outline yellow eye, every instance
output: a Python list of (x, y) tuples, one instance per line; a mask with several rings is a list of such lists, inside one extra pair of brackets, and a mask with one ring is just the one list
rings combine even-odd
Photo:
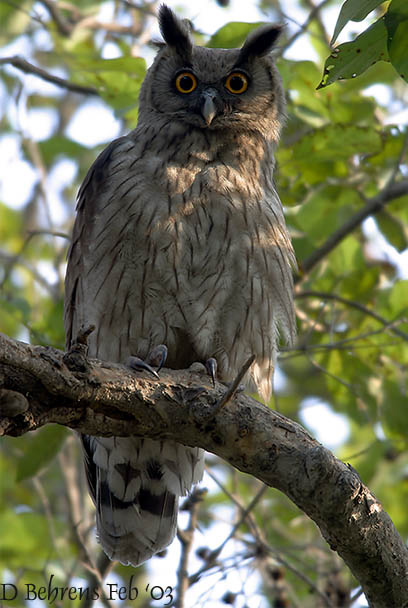
[(195, 90), (197, 84), (197, 80), (195, 76), (190, 72), (181, 72), (177, 77), (175, 83), (177, 90), (181, 93), (188, 94)]
[(241, 94), (247, 90), (248, 86), (248, 79), (244, 73), (240, 72), (233, 72), (226, 78), (225, 85), (228, 91), (234, 94)]

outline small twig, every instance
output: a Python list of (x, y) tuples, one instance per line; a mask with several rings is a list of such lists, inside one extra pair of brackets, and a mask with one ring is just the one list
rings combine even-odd
[[(101, 551), (100, 553), (94, 570), (88, 569), (90, 573), (89, 588), (98, 589), (99, 595), (99, 600), (105, 608), (112, 608), (113, 602), (109, 601), (104, 589), (103, 582), (107, 575), (114, 565), (114, 563), (107, 557), (105, 553)], [(85, 595), (80, 608), (90, 608), (94, 605), (94, 600), (91, 593), (90, 595)]]
[(138, 36), (142, 33), (142, 27), (138, 24), (133, 24), (129, 26), (123, 25), (119, 23), (113, 22), (101, 22), (93, 17), (87, 17), (77, 23), (76, 28), (85, 28), (93, 30), (102, 30), (111, 33), (115, 33), (123, 35), (127, 35)]
[(46, 164), (44, 163), (38, 142), (34, 141), (31, 137), (27, 137), (27, 135), (23, 135), (22, 139), (22, 143), (33, 165), (37, 170), (39, 177), (38, 187), (41, 195), (39, 198), (42, 200), (44, 211), (48, 226), (50, 230), (54, 229), (52, 217), (50, 209), (49, 190), (47, 186), (47, 181), (48, 177)]
[[(327, 33), (325, 26), (320, 14), (320, 5), (315, 5), (313, 0), (305, 0), (306, 5), (310, 8), (316, 19), (316, 21), (322, 33), (322, 35), (328, 47), (330, 43), (330, 37)], [(324, 4), (324, 0), (323, 2), (320, 4)]]
[(19, 251), (12, 255), (4, 251), (4, 252), (0, 250), (0, 260), (2, 257), (5, 261), (3, 268), (3, 275), (0, 284), (1, 289), (6, 283), (15, 265), (20, 264), (32, 274), (34, 279), (42, 285), (50, 294), (50, 296), (54, 298), (54, 300), (58, 298), (60, 294), (59, 287), (49, 284), (38, 271), (35, 266), (31, 266), (23, 256), (26, 248), (33, 237), (41, 235), (46, 235), (64, 238), (70, 241), (70, 237), (65, 233), (56, 231), (44, 230), (36, 230), (28, 231), (25, 239)]
[(251, 356), (244, 365), (234, 380), (229, 388), (224, 395), (216, 404), (214, 408), (211, 413), (211, 417), (217, 415), (221, 408), (225, 406), (232, 398), (238, 389), (240, 383), (246, 373), (252, 364), (255, 360), (255, 355), (251, 355)]
[(242, 525), (268, 488), (268, 485), (263, 485), (247, 507), (242, 509), (241, 514), (237, 522), (235, 523), (230, 532), (221, 544), (211, 552), (206, 561), (205, 565), (201, 567), (198, 571), (189, 577), (189, 584), (190, 586), (200, 579), (201, 575), (215, 564), (215, 562), (226, 545), (235, 535), (240, 526)]
[(51, 83), (59, 87), (78, 93), (89, 95), (98, 95), (97, 89), (76, 84), (53, 75), (38, 67), (30, 63), (21, 57), (16, 55), (14, 56), (0, 58), (0, 65), (10, 65), (26, 73), (34, 74), (43, 80)]
[(287, 42), (283, 45), (281, 49), (282, 53), (286, 50), (306, 31), (313, 20), (318, 17), (318, 13), (332, 0), (322, 0), (322, 2), (311, 10), (307, 19), (300, 27), (298, 31), (289, 38)]
[[(59, 452), (58, 457), (59, 464), (67, 498), (68, 506), (68, 514), (71, 526), (72, 536), (79, 550), (81, 556), (81, 562), (88, 574), (88, 589), (98, 589), (101, 603), (107, 608), (111, 608), (112, 604), (107, 598), (103, 584), (104, 578), (108, 573), (113, 564), (106, 555), (101, 552), (97, 561), (93, 559), (86, 543), (87, 533), (84, 529), (84, 520), (81, 508), (81, 490), (80, 492), (78, 469), (73, 458), (72, 450), (68, 455), (67, 450), (71, 448), (74, 438), (70, 437), (67, 441), (63, 449)], [(94, 602), (92, 594), (87, 594), (84, 598), (81, 608), (90, 608)]]
[(56, 230), (41, 229), (37, 229), (35, 230), (31, 230), (27, 232), (27, 238), (24, 244), (22, 249), (23, 249), (31, 238), (35, 236), (42, 235), (57, 237), (60, 237), (65, 239), (69, 241), (70, 237), (67, 233)]
[(184, 504), (188, 503), (187, 506), (182, 506), (181, 509), (188, 509), (190, 513), (188, 525), (184, 531), (178, 530), (178, 537), (181, 543), (181, 554), (179, 566), (177, 572), (177, 596), (175, 608), (184, 608), (185, 604), (185, 596), (189, 586), (188, 569), (188, 562), (192, 547), (195, 530), (197, 529), (199, 503), (203, 500), (203, 495), (208, 491), (205, 489), (196, 488)]
[(72, 449), (70, 444), (74, 439), (73, 435), (68, 439), (63, 449), (58, 453), (58, 460), (67, 498), (68, 510), (68, 514), (71, 526), (72, 536), (79, 549), (92, 568), (96, 569), (96, 566), (88, 550), (84, 536), (84, 518), (82, 512), (80, 490), (78, 482), (78, 468), (75, 461), (72, 457), (72, 451), (67, 455), (67, 449)]
[(50, 503), (39, 476), (35, 475), (31, 480), (32, 483), (39, 497), (42, 504), (47, 522), (47, 524), (53, 547), (60, 561), (60, 565), (64, 563), (59, 547), (58, 538), (55, 527), (54, 520), (52, 512)]
[(147, 16), (152, 16), (156, 18), (157, 20), (157, 13), (154, 9), (157, 3), (153, 1), (153, 4), (149, 4), (147, 5), (143, 3), (138, 3), (132, 2), (128, 0), (121, 0), (121, 3), (125, 5), (131, 9), (134, 9)]
[(401, 165), (406, 156), (408, 148), (408, 127), (405, 132), (399, 156), (392, 173), (386, 185), (386, 188), (394, 184), (397, 177), (400, 172)]
[(58, 295), (54, 286), (48, 283), (46, 279), (42, 276), (35, 266), (31, 264), (26, 260), (22, 260), (21, 255), (22, 254), (12, 255), (0, 249), (0, 260), (4, 265), (4, 275), (0, 283), (0, 287), (4, 290), (4, 285), (9, 276), (10, 272), (15, 265), (20, 265), (32, 275), (33, 279), (47, 291), (51, 297), (55, 300)]
[(39, 0), (45, 6), (54, 22), (60, 34), (66, 37), (70, 36), (73, 30), (73, 26), (68, 20), (64, 18), (59, 9), (57, 3), (52, 0)]
[(395, 334), (407, 341), (408, 341), (408, 334), (397, 328), (392, 325), (395, 321), (391, 322), (366, 307), (358, 302), (344, 298), (336, 294), (329, 293), (310, 290), (296, 293), (294, 297), (298, 299), (300, 298), (315, 297), (324, 300), (335, 300), (349, 307), (354, 308), (366, 315), (371, 317)]
[[(239, 509), (241, 513), (245, 511), (245, 507), (241, 503), (227, 488), (214, 474), (208, 466), (205, 467), (206, 472), (222, 491), (231, 502)], [(255, 520), (251, 513), (247, 513), (246, 518), (246, 522), (248, 526), (252, 531), (253, 535), (259, 540), (264, 541), (264, 536), (261, 530), (257, 525)]]

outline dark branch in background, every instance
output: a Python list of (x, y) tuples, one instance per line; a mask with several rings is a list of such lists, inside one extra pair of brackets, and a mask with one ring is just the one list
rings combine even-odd
[(136, 36), (140, 35), (143, 31), (143, 23), (133, 24), (129, 26), (114, 22), (101, 22), (91, 15), (84, 14), (75, 6), (66, 7), (70, 12), (70, 19), (67, 19), (60, 10), (56, 2), (52, 0), (39, 0), (46, 7), (60, 34), (68, 38), (76, 28), (85, 28), (95, 30), (103, 30), (107, 32)]
[(296, 293), (295, 296), (296, 299), (307, 298), (318, 298), (322, 300), (333, 300), (343, 304), (348, 307), (353, 308), (368, 316), (373, 318), (385, 327), (391, 332), (408, 342), (408, 334), (394, 326), (397, 321), (396, 320), (391, 322), (376, 313), (360, 303), (343, 297), (339, 295), (326, 292), (322, 292), (310, 290)]
[(238, 394), (214, 416), (213, 409), (227, 389), (219, 383), (212, 387), (209, 377), (186, 370), (162, 370), (159, 380), (132, 371), (120, 365), (88, 359), (80, 351), (81, 344), (67, 356), (51, 347), (36, 347), (18, 342), (0, 334), (0, 378), (4, 389), (0, 397), (0, 410), (6, 404), (0, 423), (0, 433), (18, 436), (52, 421), (89, 434), (103, 436), (144, 436), (156, 439), (172, 439), (189, 446), (198, 446), (216, 454), (237, 468), (282, 491), (317, 524), (330, 547), (342, 557), (362, 586), (372, 608), (408, 608), (408, 551), (385, 511), (354, 470), (338, 460), (299, 425), (242, 393)]
[(15, 255), (10, 254), (0, 249), (0, 262), (4, 265), (5, 275), (0, 282), (0, 288), (2, 288), (10, 273), (16, 265), (20, 264), (33, 276), (34, 280), (46, 290), (47, 290), (51, 297), (55, 297), (57, 295), (52, 285), (48, 283), (46, 279), (42, 276), (35, 266), (31, 264), (26, 260), (22, 258), (19, 254)]
[[(313, 0), (304, 0), (307, 7), (313, 12), (315, 12), (315, 18), (321, 32), (323, 38), (328, 46), (330, 42), (331, 37), (327, 33), (323, 20), (320, 14), (320, 10), (321, 6), (314, 4)], [(323, 2), (320, 4), (324, 4), (324, 0)]]
[[(106, 589), (103, 583), (105, 578), (114, 565), (114, 563), (107, 557), (105, 553), (101, 551), (99, 555), (94, 569), (89, 569), (88, 587), (92, 589), (97, 589), (99, 594), (99, 601), (107, 608), (112, 608), (113, 602), (109, 601), (106, 595)], [(91, 593), (87, 597), (86, 594), (79, 608), (92, 608), (94, 601)]]
[(132, 2), (128, 0), (121, 0), (121, 4), (125, 5), (131, 9), (134, 9), (147, 16), (151, 16), (157, 19), (157, 7), (161, 2), (154, 2), (147, 5), (141, 2), (140, 3)]
[(401, 181), (390, 184), (375, 196), (367, 200), (365, 206), (355, 214), (337, 230), (331, 234), (329, 238), (307, 258), (301, 263), (301, 274), (295, 277), (295, 281), (298, 282), (318, 263), (323, 259), (345, 238), (361, 225), (364, 220), (382, 210), (385, 205), (398, 198), (403, 196), (408, 195), (408, 180), (401, 180)]
[(206, 564), (190, 577), (191, 584), (200, 579), (204, 572), (214, 566), (214, 558), (219, 556), (222, 550), (230, 539), (235, 536), (244, 519), (250, 529), (256, 543), (250, 543), (250, 555), (255, 558), (262, 577), (264, 579), (265, 571), (265, 562), (269, 562), (272, 560), (275, 565), (284, 566), (307, 585), (322, 601), (325, 606), (332, 608), (327, 596), (317, 587), (313, 580), (308, 577), (284, 558), (282, 553), (269, 545), (262, 529), (256, 522), (255, 518), (252, 514), (252, 510), (261, 499), (268, 488), (265, 484), (261, 487), (248, 507), (243, 506), (238, 498), (232, 494), (227, 489), (214, 474), (209, 467), (206, 467), (206, 472), (215, 482), (220, 488), (233, 505), (234, 504), (239, 510), (241, 515), (238, 521), (233, 527), (232, 531), (221, 544), (221, 545), (206, 556)]
[(185, 596), (190, 584), (188, 574), (188, 563), (193, 543), (194, 534), (197, 527), (199, 506), (208, 490), (195, 487), (192, 493), (183, 503), (180, 508), (181, 511), (189, 511), (189, 521), (185, 530), (178, 529), (177, 534), (181, 544), (181, 555), (179, 565), (177, 572), (177, 599), (175, 604), (175, 608), (185, 608)]
[[(319, 5), (315, 6), (311, 11), (307, 19), (291, 37), (287, 41), (280, 49), (280, 54), (282, 54), (302, 35), (306, 32), (309, 26), (314, 20), (318, 18), (320, 11), (332, 0), (322, 0)], [(285, 15), (286, 20), (290, 18)], [(327, 41), (325, 36), (324, 40)]]
[(57, 3), (52, 0), (40, 0), (43, 5), (45, 6), (54, 22), (57, 27), (59, 33), (64, 36), (68, 37), (72, 32), (73, 28), (73, 24), (65, 18), (58, 8)]
[(4, 57), (0, 58), (0, 65), (10, 65), (26, 73), (34, 74), (43, 80), (51, 83), (57, 86), (71, 91), (77, 93), (88, 95), (99, 95), (96, 88), (79, 85), (53, 75), (38, 67), (30, 63), (21, 57), (17, 56), (12, 56), (10, 57)]

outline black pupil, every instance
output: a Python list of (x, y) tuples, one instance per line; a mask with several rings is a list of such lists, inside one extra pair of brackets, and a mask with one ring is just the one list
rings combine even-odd
[(191, 76), (186, 75), (182, 77), (179, 82), (179, 85), (182, 90), (187, 90), (191, 89), (194, 83), (193, 84), (193, 80)]
[(230, 80), (230, 88), (234, 90), (239, 90), (243, 87), (244, 83), (243, 78), (240, 76), (233, 76)]

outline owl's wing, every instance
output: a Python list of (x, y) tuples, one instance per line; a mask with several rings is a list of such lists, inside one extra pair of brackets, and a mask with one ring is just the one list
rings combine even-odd
[[(97, 535), (102, 546), (109, 557), (136, 566), (167, 546), (174, 538), (177, 521), (178, 497), (190, 490), (192, 484), (200, 480), (203, 472), (203, 452), (198, 448), (189, 448), (170, 441), (158, 441), (137, 437), (116, 437), (102, 438), (83, 435), (82, 440), (86, 472), (90, 493), (96, 508)], [(119, 310), (123, 310), (122, 301), (126, 299), (126, 283), (123, 276), (123, 258), (120, 254), (124, 231), (129, 220), (129, 206), (143, 207), (141, 193), (146, 184), (137, 173), (137, 161), (134, 138), (124, 137), (111, 143), (97, 159), (90, 169), (79, 191), (77, 213), (69, 255), (66, 279), (65, 322), (67, 348), (75, 340), (81, 325), (96, 321), (97, 328), (90, 337), (89, 352), (91, 356), (120, 361), (122, 351), (113, 345), (129, 346), (120, 342), (119, 334), (125, 318), (114, 306), (119, 303)], [(125, 322), (133, 323), (140, 311), (134, 306)], [(133, 272), (129, 272), (127, 280), (138, 283)]]
[(66, 337), (66, 348), (70, 347), (80, 326), (78, 322), (78, 308), (84, 303), (86, 295), (82, 290), (81, 278), (83, 277), (83, 257), (89, 247), (89, 241), (95, 216), (98, 212), (98, 194), (109, 186), (110, 174), (109, 169), (113, 152), (127, 137), (121, 137), (110, 143), (97, 158), (90, 168), (78, 192), (77, 209), (77, 214), (74, 226), (71, 244), (68, 253), (68, 263), (65, 284), (64, 320)]

